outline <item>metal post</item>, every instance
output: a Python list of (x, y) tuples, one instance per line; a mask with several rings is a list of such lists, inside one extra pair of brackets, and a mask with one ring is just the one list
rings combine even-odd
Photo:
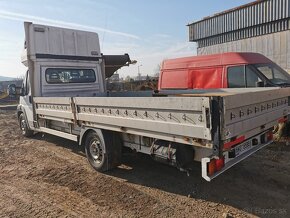
[(138, 80), (141, 80), (140, 67), (143, 65), (138, 65)]

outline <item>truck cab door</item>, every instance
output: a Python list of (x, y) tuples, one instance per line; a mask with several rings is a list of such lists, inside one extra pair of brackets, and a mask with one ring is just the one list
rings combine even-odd
[(34, 129), (33, 122), (33, 117), (32, 100), (30, 84), (29, 76), (29, 72), (27, 71), (24, 79), (23, 82), (21, 89), (20, 103), (22, 111), (24, 114), (26, 118), (30, 129)]

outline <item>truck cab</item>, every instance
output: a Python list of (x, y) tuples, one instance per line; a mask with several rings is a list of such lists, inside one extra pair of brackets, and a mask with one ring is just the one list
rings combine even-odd
[(232, 52), (230, 53), (226, 53), (202, 56), (197, 56), (165, 60), (162, 64), (159, 82), (159, 90), (174, 89), (205, 89), (228, 88), (242, 88), (265, 87), (281, 87), (290, 86), (290, 75), (280, 67), (269, 59), (262, 55), (257, 53), (244, 53)]
[(55, 97), (59, 96), (68, 97), (91, 97), (103, 95), (106, 90), (105, 79), (113, 75), (115, 71), (124, 66), (127, 66), (132, 63), (128, 54), (120, 55), (103, 55), (100, 50), (98, 33), (83, 31), (78, 31), (70, 29), (34, 24), (25, 21), (25, 39), (24, 48), (21, 58), (22, 63), (29, 69), (26, 73), (23, 82), (21, 90), (20, 103), (17, 110), (25, 116), (28, 126), (31, 130), (35, 130), (35, 123), (33, 123), (33, 108), (32, 97)]

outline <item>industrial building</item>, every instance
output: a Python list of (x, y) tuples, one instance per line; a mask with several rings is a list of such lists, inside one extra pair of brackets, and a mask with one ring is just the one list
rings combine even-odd
[(277, 63), (285, 69), (290, 71), (290, 0), (260, 0), (207, 17), (188, 25), (189, 29), (189, 41), (196, 42), (197, 44), (197, 54), (202, 55), (226, 52), (257, 52), (263, 54)]

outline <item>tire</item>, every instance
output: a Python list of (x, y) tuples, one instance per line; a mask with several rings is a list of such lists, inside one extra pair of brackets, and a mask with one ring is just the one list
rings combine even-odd
[(26, 137), (30, 137), (33, 136), (34, 132), (31, 130), (29, 128), (27, 124), (26, 118), (25, 117), (23, 113), (21, 113), (19, 117), (19, 125), (22, 135)]
[(85, 150), (87, 158), (89, 163), (96, 171), (103, 172), (110, 170), (120, 165), (121, 161), (121, 156), (122, 142), (120, 137), (118, 133), (113, 132), (105, 130), (101, 130), (97, 129), (88, 133), (85, 140)]
[(191, 147), (187, 145), (178, 144), (177, 147), (176, 154), (176, 158), (177, 168), (186, 169), (190, 168), (192, 163), (193, 163), (194, 159), (194, 149)]

